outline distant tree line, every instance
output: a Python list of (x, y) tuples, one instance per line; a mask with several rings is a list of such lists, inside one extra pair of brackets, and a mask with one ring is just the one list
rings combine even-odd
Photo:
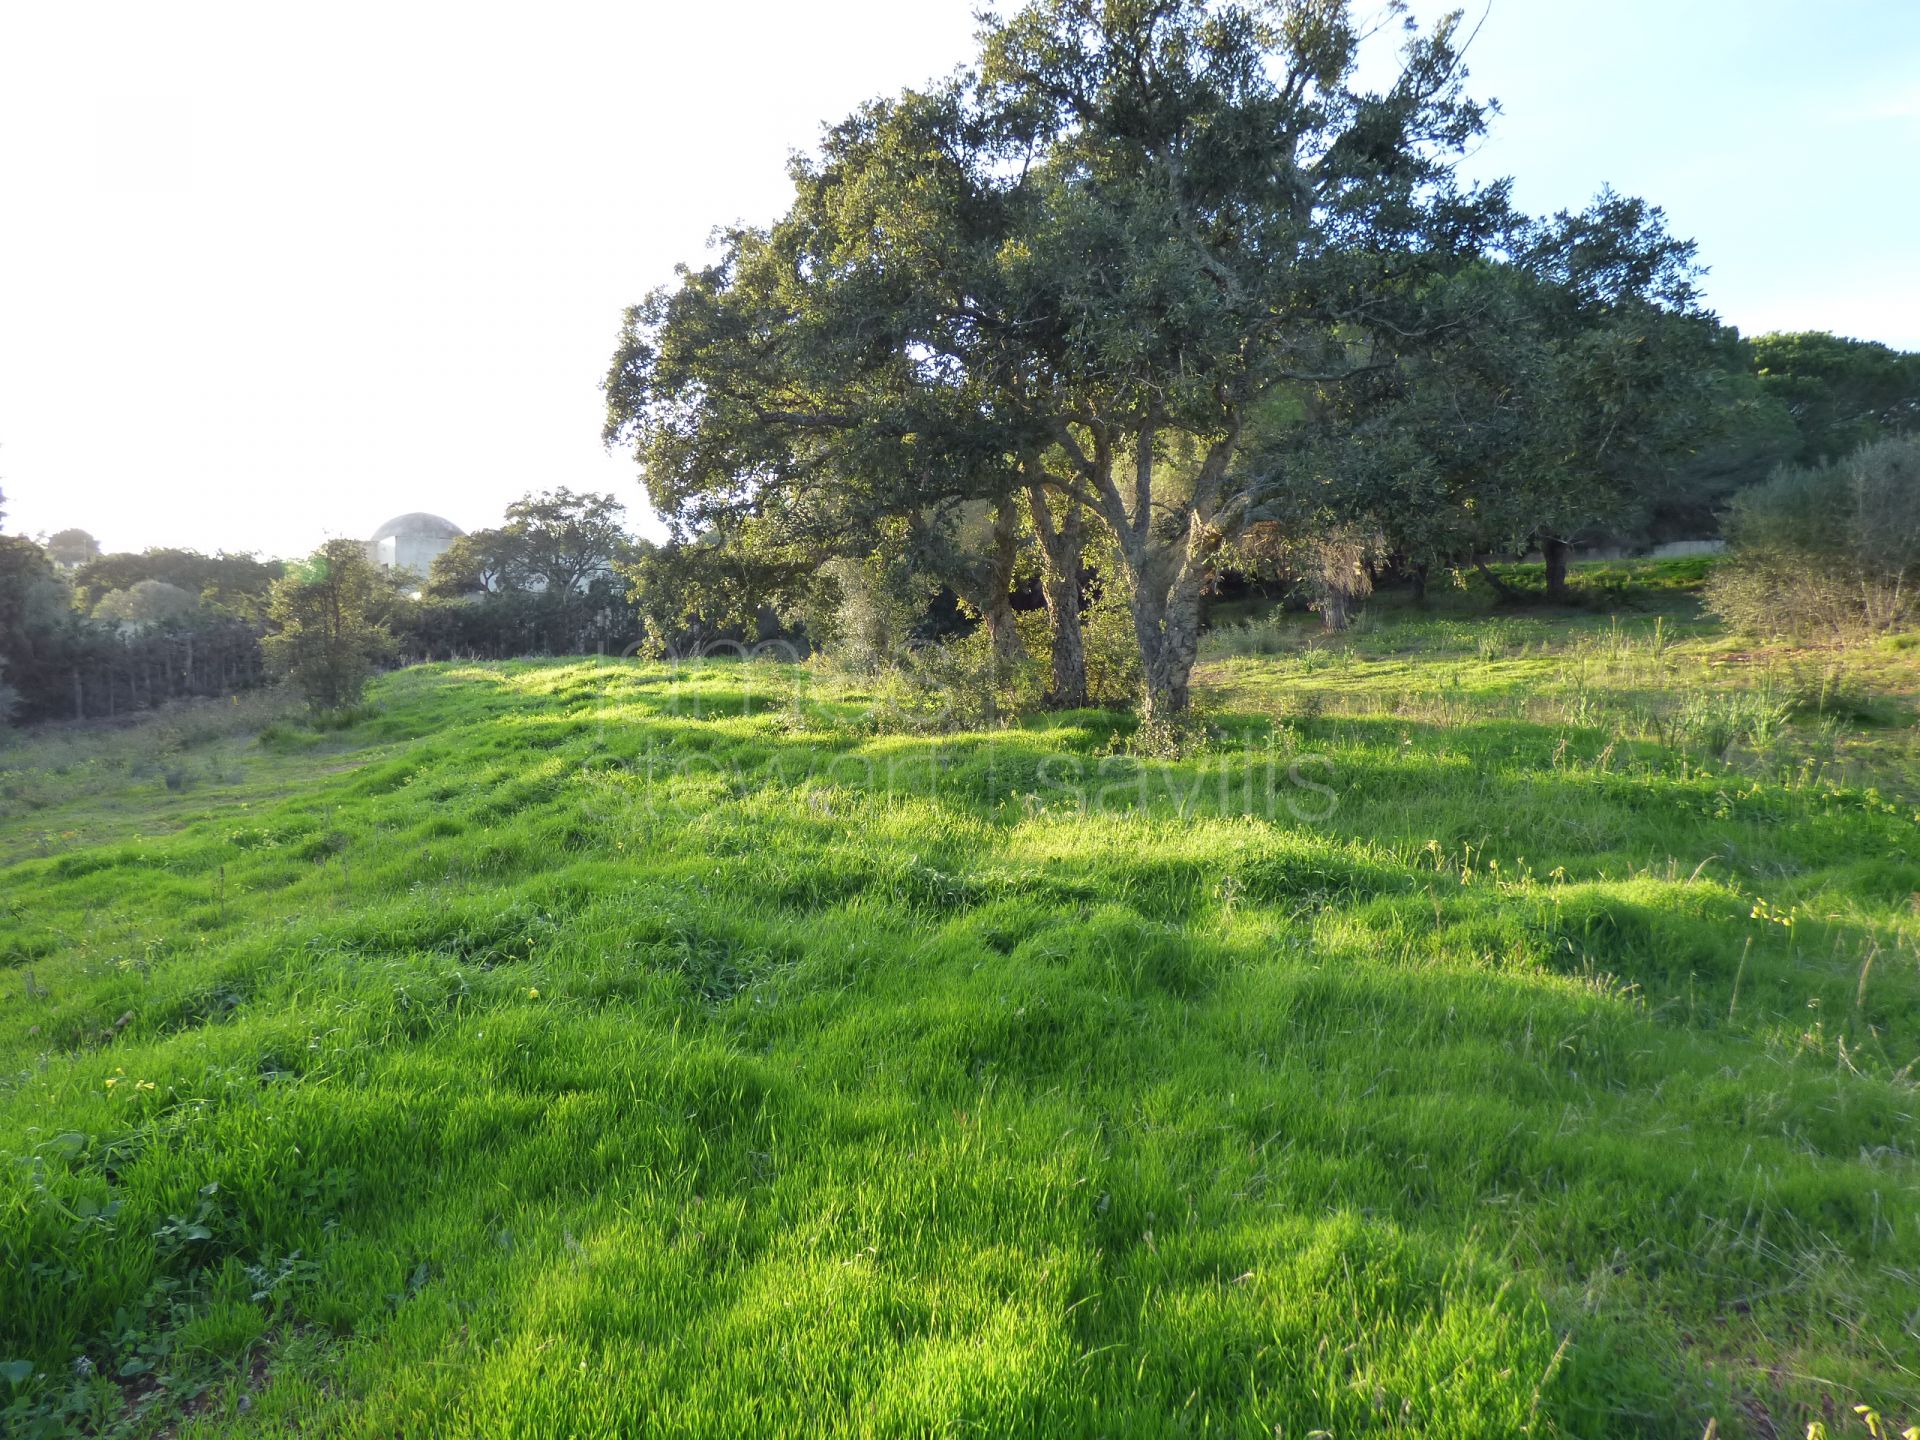
[(525, 496), (507, 507), (503, 526), (462, 535), (434, 563), (417, 600), (406, 590), (386, 617), (402, 653), (414, 658), (501, 658), (518, 655), (585, 653), (623, 648), (633, 629), (626, 569), (640, 552), (640, 543), (626, 532), (623, 509), (612, 495), (576, 492), (563, 488)]
[(376, 571), (357, 540), (329, 541), (304, 561), (290, 563), (172, 548), (106, 555), (86, 531), (69, 530), (41, 541), (0, 534), (0, 720), (109, 719), (173, 699), (228, 693), (286, 676), (320, 709), (352, 703), (375, 669), (419, 660), (621, 651), (636, 631), (629, 571), (648, 548), (625, 532), (621, 507), (611, 496), (562, 490), (527, 495), (509, 507), (504, 526), (464, 537), (435, 564), (431, 576)]
[(174, 699), (220, 695), (286, 676), (320, 709), (351, 703), (376, 668), (420, 660), (622, 651), (636, 632), (631, 571), (649, 548), (627, 533), (615, 498), (560, 489), (527, 495), (508, 508), (503, 526), (463, 537), (435, 563), (431, 576), (376, 571), (357, 540), (330, 541), (298, 563), (172, 548), (106, 555), (88, 532), (71, 529), (41, 540), (0, 534), (0, 720), (107, 719)]
[(503, 527), (463, 535), (434, 561), (429, 576), (377, 571), (356, 541), (331, 541), (274, 583), (267, 601), (266, 656), (274, 672), (288, 678), (316, 711), (356, 704), (369, 677), (382, 666), (421, 661), (623, 651), (634, 629), (628, 570), (645, 548), (624, 530), (622, 509), (612, 496), (559, 489), (525, 496), (508, 507)]
[[(154, 548), (138, 553), (99, 554), (96, 543), (93, 556), (70, 571), (75, 607), (86, 614), (98, 614), (101, 605), (145, 586), (164, 585), (185, 596), (192, 606), (216, 614), (257, 622), (263, 614), (266, 596), (273, 581), (283, 573), (283, 563), (245, 554), (217, 553), (211, 556), (180, 548)], [(157, 617), (141, 615), (142, 620)]]
[(263, 606), (280, 566), (250, 557), (161, 548), (140, 554), (103, 555), (87, 532), (69, 529), (41, 544), (21, 536), (0, 535), (0, 720), (111, 718), (174, 699), (227, 694), (259, 684), (267, 677), (259, 642)]

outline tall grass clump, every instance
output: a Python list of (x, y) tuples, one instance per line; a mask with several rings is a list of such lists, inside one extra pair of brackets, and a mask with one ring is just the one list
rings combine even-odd
[(1793, 697), (1764, 688), (1717, 691), (1690, 691), (1667, 719), (1666, 728), (1670, 743), (1722, 759), (1738, 744), (1764, 751), (1775, 743), (1797, 709)]

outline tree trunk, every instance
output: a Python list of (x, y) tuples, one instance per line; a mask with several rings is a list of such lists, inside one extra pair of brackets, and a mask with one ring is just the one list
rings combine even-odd
[(1087, 678), (1080, 587), (1084, 532), (1083, 510), (1077, 500), (1067, 499), (1065, 514), (1056, 526), (1046, 493), (1039, 484), (1028, 486), (1028, 498), (1035, 529), (1041, 543), (1043, 567), (1043, 591), (1050, 622), (1050, 679), (1046, 702), (1056, 708), (1079, 708), (1087, 703)]
[(1023, 647), (1015, 622), (1015, 616), (1010, 599), (1006, 594), (990, 595), (987, 603), (981, 608), (983, 621), (988, 634), (990, 647), (996, 666), (1003, 669), (1012, 665), (1021, 657)]
[(1143, 666), (1142, 720), (1149, 722), (1179, 719), (1190, 707), (1190, 680), (1197, 653), (1203, 587), (1218, 550), (1244, 523), (1250, 497), (1244, 492), (1223, 503), (1224, 476), (1241, 437), (1238, 418), (1209, 446), (1184, 503), (1185, 523), (1177, 540), (1166, 535), (1162, 521), (1170, 507), (1154, 502), (1154, 483), (1158, 414), (1140, 416), (1126, 441), (1132, 452), (1132, 499), (1124, 497), (1115, 479), (1112, 434), (1097, 420), (1087, 426), (1092, 453), (1080, 445), (1067, 424), (1056, 425), (1055, 436), (1091, 488), (1089, 502), (1116, 539), (1130, 584), (1130, 609)]
[(1076, 534), (1071, 545), (1071, 565), (1061, 574), (1051, 574), (1046, 578), (1045, 593), (1050, 622), (1050, 674), (1048, 700), (1054, 707), (1066, 709), (1078, 708), (1088, 704), (1088, 680), (1081, 604), (1079, 570), (1080, 539)]
[[(1017, 628), (1010, 594), (1019, 555), (1018, 501), (1010, 495), (996, 503), (989, 548), (984, 556), (971, 557), (963, 563), (942, 565), (956, 594), (977, 613), (985, 627), (996, 666), (1005, 669), (1021, 659), (1024, 649)], [(914, 516), (913, 523), (919, 527), (922, 517)]]
[(1132, 617), (1143, 660), (1143, 721), (1175, 719), (1190, 709), (1190, 681), (1197, 650), (1200, 616), (1201, 583), (1198, 571), (1184, 565), (1174, 580), (1155, 594), (1155, 587), (1144, 583), (1136, 568), (1132, 578)]
[(1181, 719), (1190, 708), (1190, 681), (1197, 654), (1203, 591), (1214, 557), (1226, 537), (1217, 503), (1220, 481), (1237, 440), (1237, 430), (1214, 444), (1193, 483), (1193, 494), (1186, 507), (1184, 537), (1176, 549), (1155, 538), (1148, 517), (1152, 510), (1150, 481), (1155, 439), (1150, 428), (1138, 437), (1135, 499), (1120, 549), (1130, 574), (1132, 615), (1143, 664), (1143, 721)]
[(1009, 667), (1021, 657), (1024, 649), (1014, 621), (1011, 593), (1019, 551), (1019, 519), (1016, 499), (1010, 495), (996, 504), (986, 584), (986, 603), (983, 609), (996, 662), (1002, 668)]
[(1136, 605), (1135, 626), (1141, 641), (1145, 682), (1143, 718), (1149, 721), (1175, 719), (1190, 710), (1190, 681), (1197, 641), (1198, 603), (1185, 604), (1173, 603), (1161, 608), (1158, 618), (1142, 614)]
[(1410, 567), (1410, 576), (1412, 588), (1412, 602), (1416, 607), (1425, 609), (1427, 602), (1427, 596), (1429, 572), (1429, 564), (1423, 560), (1415, 563)]
[(1474, 559), (1475, 569), (1502, 600), (1512, 601), (1519, 598), (1518, 592), (1492, 572), (1484, 558)]
[(1351, 623), (1350, 597), (1345, 590), (1329, 588), (1320, 604), (1324, 629), (1331, 632), (1345, 631)]
[(1547, 596), (1550, 603), (1565, 603), (1568, 597), (1567, 575), (1571, 544), (1564, 540), (1550, 537), (1543, 542)]

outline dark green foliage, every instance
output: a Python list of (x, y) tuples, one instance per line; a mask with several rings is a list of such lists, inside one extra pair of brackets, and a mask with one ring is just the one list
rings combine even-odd
[(1790, 415), (1799, 437), (1797, 452), (1789, 457), (1807, 465), (1834, 460), (1882, 436), (1920, 430), (1920, 354), (1900, 352), (1882, 344), (1816, 332), (1766, 334), (1751, 341), (1754, 362), (1763, 392)]
[(458, 537), (435, 561), (421, 593), (399, 585), (379, 603), (379, 616), (395, 637), (398, 653), (406, 660), (576, 653), (620, 653), (634, 637), (630, 587), (622, 569), (639, 551), (622, 526), (623, 509), (611, 495), (560, 490), (526, 495), (508, 507), (505, 526)]
[(0, 659), (4, 660), (8, 685), (22, 696), (28, 715), (41, 709), (61, 678), (62, 662), (69, 658), (80, 635), (70, 607), (68, 590), (45, 551), (24, 537), (0, 536)]
[(120, 553), (100, 556), (80, 565), (73, 577), (76, 604), (87, 614), (110, 592), (129, 590), (143, 581), (156, 581), (179, 587), (212, 611), (255, 622), (263, 617), (269, 588), (285, 569), (280, 561), (263, 561), (252, 555), (223, 553), (210, 556), (186, 549), (156, 548), (138, 554)]
[[(1364, 26), (1341, 5), (1311, 6), (1279, 25), (1261, 7), (1196, 3), (1084, 5), (1043, 0), (986, 25), (979, 73), (867, 106), (829, 132), (820, 155), (797, 163), (793, 207), (770, 229), (729, 231), (719, 259), (631, 310), (607, 381), (609, 438), (635, 446), (657, 510), (688, 530), (806, 562), (872, 554), (901, 519), (937, 574), (979, 614), (1003, 660), (1019, 650), (1007, 602), (1009, 513), (1026, 504), (1046, 558), (1054, 695), (1070, 705), (1086, 690), (1070, 597), (1080, 581), (1077, 549), (1050, 541), (1081, 522), (1106, 531), (1132, 615), (1146, 709), (1184, 710), (1203, 593), (1222, 544), (1249, 519), (1260, 477), (1233, 464), (1250, 421), (1278, 391), (1378, 368), (1406, 338), (1429, 330), (1420, 292), (1505, 232), (1505, 188), (1474, 192), (1456, 183), (1451, 162), (1481, 131), (1484, 110), (1463, 93), (1454, 19), (1407, 38), (1398, 71), (1377, 91), (1362, 82), (1356, 61)], [(950, 544), (969, 503), (995, 510), (985, 545)]]
[(98, 557), (101, 553), (98, 541), (87, 531), (77, 528), (68, 528), (46, 536), (45, 549), (55, 564), (70, 569), (82, 565)]
[(0, 537), (0, 672), (14, 696), (10, 718), (25, 721), (113, 717), (176, 699), (227, 695), (258, 683), (264, 673), (254, 626), (234, 616), (190, 606), (181, 611), (187, 597), (177, 597), (172, 616), (141, 610), (135, 624), (90, 620), (76, 610), (66, 581), (36, 544), (15, 537)]
[(1261, 515), (1279, 539), (1251, 536), (1248, 559), (1314, 553), (1328, 536), (1378, 535), (1383, 553), (1432, 574), (1449, 567), (1546, 551), (1548, 598), (1561, 603), (1568, 545), (1608, 538), (1637, 538), (1691, 520), (1708, 534), (1714, 506), (1755, 453), (1753, 398), (1737, 337), (1699, 309), (1694, 245), (1668, 234), (1660, 209), (1607, 191), (1587, 210), (1517, 227), (1505, 250), (1435, 281), (1421, 295), (1433, 337), (1389, 366), (1260, 417), (1247, 463), (1270, 477)]
[(663, 546), (639, 546), (622, 567), (638, 626), (637, 639), (649, 655), (696, 655), (729, 642), (749, 645), (780, 636), (783, 616), (800, 617), (822, 597), (820, 557), (810, 553), (750, 543), (732, 544), (725, 531), (710, 531), (696, 538), (671, 540)]
[(198, 599), (193, 594), (168, 582), (148, 579), (137, 582), (127, 589), (108, 592), (93, 609), (94, 619), (133, 627), (183, 620), (200, 609)]
[(519, 656), (622, 652), (638, 632), (631, 593), (616, 576), (604, 576), (577, 592), (508, 590), (456, 599), (427, 595), (417, 600), (408, 593), (392, 592), (380, 595), (374, 611), (394, 638), (393, 655), (401, 663), (453, 658), (501, 659)]

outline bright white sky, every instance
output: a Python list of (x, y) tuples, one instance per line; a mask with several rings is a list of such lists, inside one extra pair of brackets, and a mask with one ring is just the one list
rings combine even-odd
[[(768, 219), (784, 207), (784, 157), (861, 100), (942, 73), (970, 56), (973, 0), (633, 0), (615, 5), (64, 3), (0, 0), (0, 480), (9, 533), (83, 526), (114, 550), (162, 544), (300, 554), (328, 535), (363, 536), (396, 511), (433, 510), (470, 529), (494, 523), (517, 494), (558, 485), (614, 491), (645, 516), (630, 462), (601, 452), (599, 383), (623, 308), (702, 251), (716, 223)], [(1518, 175), (1520, 203), (1541, 210), (1580, 205), (1605, 181), (1665, 205), (1677, 230), (1700, 239), (1713, 306), (1746, 331), (1821, 327), (1920, 349), (1920, 4), (1906, 0), (1642, 0), (1496, 0), (1471, 54), (1474, 88), (1506, 110), (1473, 169)]]

